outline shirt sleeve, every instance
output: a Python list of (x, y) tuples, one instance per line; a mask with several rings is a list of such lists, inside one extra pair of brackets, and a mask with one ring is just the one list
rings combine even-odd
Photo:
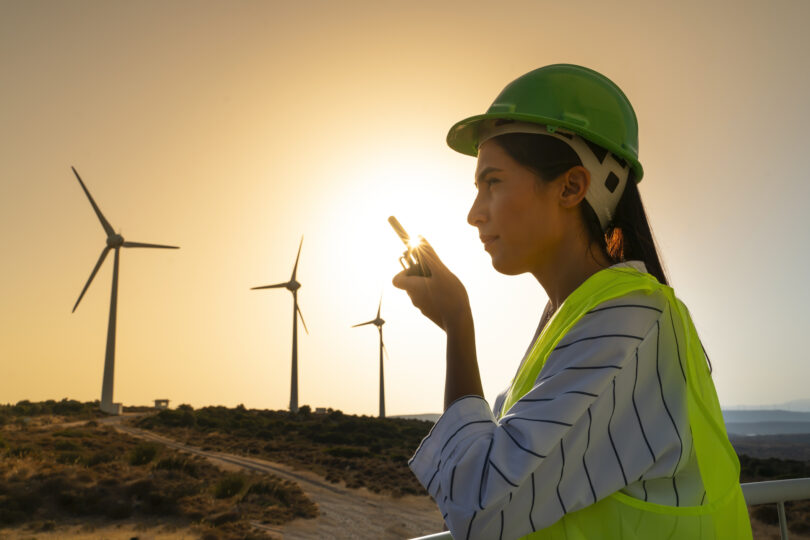
[[(607, 304), (583, 317), (551, 353), (532, 390), (524, 396), (498, 420), (485, 400), (477, 396), (463, 396), (448, 407), (409, 462), (411, 469), (437, 503), (454, 538), (517, 538), (553, 524), (565, 514), (586, 506), (638, 480), (657, 458), (639, 454), (629, 440), (637, 437), (645, 453), (636, 418), (630, 406), (638, 381), (634, 375), (639, 349), (649, 356), (658, 344), (661, 312), (660, 299), (646, 298), (632, 302), (625, 300)], [(658, 457), (669, 456), (671, 443), (663, 442)], [(621, 453), (628, 447), (633, 455), (623, 463)], [(616, 399), (617, 390), (625, 395), (626, 399)]]

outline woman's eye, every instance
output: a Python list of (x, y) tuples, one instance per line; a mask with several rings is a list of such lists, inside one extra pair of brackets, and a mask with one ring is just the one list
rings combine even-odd
[(490, 178), (485, 181), (485, 182), (488, 186), (489, 187), (491, 188), (493, 185), (501, 182), (499, 179), (495, 178)]

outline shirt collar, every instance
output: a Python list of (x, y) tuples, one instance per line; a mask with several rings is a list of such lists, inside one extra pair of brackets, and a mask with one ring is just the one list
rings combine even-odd
[(611, 266), (610, 268), (632, 268), (642, 273), (647, 273), (646, 265), (643, 261), (637, 260), (627, 260), (629, 261), (624, 261)]

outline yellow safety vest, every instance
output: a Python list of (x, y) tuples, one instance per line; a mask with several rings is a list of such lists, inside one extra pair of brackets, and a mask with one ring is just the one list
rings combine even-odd
[(584, 314), (603, 302), (635, 292), (650, 294), (660, 291), (666, 296), (671, 307), (674, 325), (686, 371), (688, 415), (697, 459), (706, 494), (705, 504), (700, 506), (676, 507), (645, 502), (620, 492), (615, 493), (583, 509), (567, 514), (553, 525), (523, 537), (528, 539), (559, 540), (681, 540), (716, 539), (745, 540), (753, 538), (750, 523), (739, 481), (740, 464), (735, 452), (728, 439), (715, 389), (696, 331), (686, 308), (675, 296), (672, 289), (659, 283), (654, 277), (631, 268), (609, 268), (596, 273), (587, 280), (566, 299), (543, 330), (533, 346), (526, 361), (514, 379), (501, 410), (501, 416), (532, 388), (549, 354)]

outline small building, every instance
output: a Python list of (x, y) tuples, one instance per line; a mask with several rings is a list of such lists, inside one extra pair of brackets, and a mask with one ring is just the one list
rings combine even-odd
[(168, 409), (169, 399), (157, 399), (155, 400), (154, 401), (154, 408), (158, 410), (164, 410)]
[(327, 413), (327, 409), (323, 407), (319, 407), (315, 409), (315, 414), (325, 414)]

